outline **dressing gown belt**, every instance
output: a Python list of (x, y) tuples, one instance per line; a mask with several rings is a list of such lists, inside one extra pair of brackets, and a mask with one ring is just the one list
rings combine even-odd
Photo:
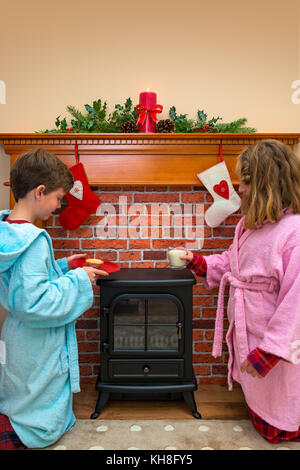
[(236, 330), (236, 335), (238, 346), (241, 363), (246, 359), (250, 351), (248, 346), (244, 297), (244, 291), (245, 289), (253, 291), (266, 291), (273, 292), (275, 285), (275, 279), (265, 278), (265, 282), (259, 283), (247, 282), (241, 281), (229, 271), (224, 274), (221, 280), (220, 284), (217, 309), (215, 325), (215, 331), (212, 356), (216, 357), (221, 356), (222, 352), (223, 331), (224, 309), (224, 293), (227, 282), (235, 288), (234, 297), (234, 306), (233, 319)]

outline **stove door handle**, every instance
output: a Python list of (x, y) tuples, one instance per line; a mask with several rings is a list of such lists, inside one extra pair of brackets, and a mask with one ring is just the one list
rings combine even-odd
[(177, 329), (178, 339), (181, 340), (182, 338), (182, 333), (183, 323), (182, 321), (178, 321), (177, 324)]
[(108, 350), (109, 348), (109, 344), (106, 342), (100, 342), (100, 348), (101, 352), (104, 352)]
[(107, 307), (103, 307), (102, 309), (101, 307), (101, 311), (100, 309), (102, 315), (105, 316), (109, 314), (109, 308)]

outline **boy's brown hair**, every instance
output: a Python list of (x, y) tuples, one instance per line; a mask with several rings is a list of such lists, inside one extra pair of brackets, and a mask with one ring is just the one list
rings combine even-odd
[(43, 149), (39, 148), (37, 149), (30, 150), (22, 154), (17, 158), (12, 167), (10, 173), (10, 184), (16, 202), (20, 199), (24, 198), (29, 191), (40, 185), (44, 185), (45, 187), (44, 194), (47, 194), (57, 189), (62, 188), (66, 193), (69, 192), (73, 185), (73, 176), (66, 165), (55, 155)]
[(271, 223), (277, 222), (280, 218), (280, 213), (281, 209), (292, 208), (294, 213), (300, 213), (300, 158), (293, 152), (291, 148), (280, 141), (273, 139), (267, 139), (252, 145), (242, 152), (238, 158), (237, 166), (243, 183), (250, 186), (250, 195), (244, 207), (245, 217), (245, 228), (252, 229), (256, 229), (262, 226), (263, 220), (268, 219)]

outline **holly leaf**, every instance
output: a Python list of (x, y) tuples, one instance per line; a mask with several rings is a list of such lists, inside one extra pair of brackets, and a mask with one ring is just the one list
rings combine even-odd
[(172, 106), (169, 111), (169, 115), (171, 119), (175, 121), (177, 117), (176, 113), (176, 109), (175, 106)]
[(95, 109), (89, 105), (87, 104), (85, 104), (85, 108), (88, 112), (90, 114), (94, 116), (97, 116), (97, 113)]
[(68, 127), (67, 122), (65, 117), (60, 123), (61, 129), (63, 131), (67, 131), (67, 125)]
[(206, 121), (207, 117), (207, 113), (206, 115), (203, 110), (198, 110), (198, 117), (200, 121)]
[(95, 122), (93, 118), (92, 120), (90, 120), (87, 124), (87, 129), (89, 130), (93, 128), (91, 127), (93, 127)]

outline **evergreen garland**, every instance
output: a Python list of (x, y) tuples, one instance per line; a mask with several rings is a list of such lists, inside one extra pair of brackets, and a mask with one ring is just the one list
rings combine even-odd
[[(55, 129), (40, 131), (46, 133), (115, 133), (124, 132), (124, 129), (134, 129), (137, 123), (138, 117), (135, 107), (132, 102), (131, 98), (127, 98), (124, 105), (116, 104), (113, 112), (107, 116), (107, 102), (100, 99), (93, 101), (92, 105), (85, 104), (85, 113), (82, 112), (74, 106), (68, 105), (66, 110), (72, 117), (69, 125), (66, 118), (61, 119), (59, 115), (55, 121)], [(221, 123), (222, 117), (208, 119), (206, 113), (202, 110), (197, 110), (197, 120), (189, 118), (187, 114), (178, 114), (174, 105), (169, 110), (169, 116), (174, 126), (170, 126), (169, 132), (182, 133), (204, 132), (215, 133), (255, 133), (256, 129), (249, 127), (244, 127), (247, 121), (247, 118), (240, 118), (232, 122), (226, 123)]]

